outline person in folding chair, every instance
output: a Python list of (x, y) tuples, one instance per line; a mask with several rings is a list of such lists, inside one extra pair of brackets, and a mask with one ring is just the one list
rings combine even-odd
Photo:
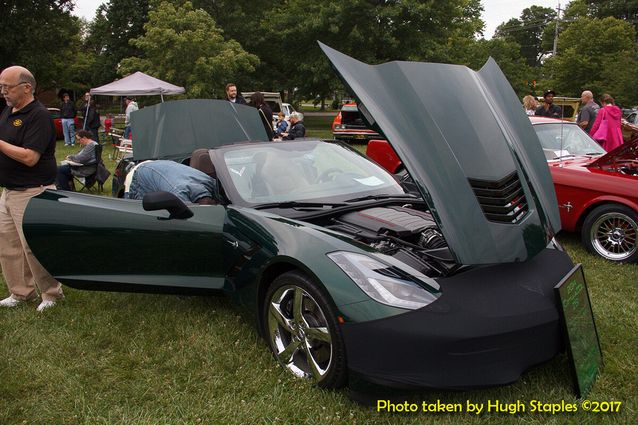
[(101, 148), (96, 141), (92, 139), (92, 132), (85, 130), (81, 130), (76, 133), (76, 139), (83, 148), (76, 155), (68, 155), (61, 165), (57, 167), (56, 184), (57, 190), (74, 190), (73, 179), (74, 176), (87, 178), (96, 174), (98, 163), (98, 156), (95, 150)]

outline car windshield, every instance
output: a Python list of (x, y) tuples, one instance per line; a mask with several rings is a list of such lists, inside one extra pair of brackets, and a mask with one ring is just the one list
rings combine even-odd
[(533, 126), (541, 143), (547, 160), (553, 160), (570, 156), (577, 156), (588, 155), (593, 156), (605, 154), (606, 152), (601, 146), (587, 135), (581, 128), (574, 124), (558, 123), (548, 123), (546, 124), (537, 124)]
[(334, 202), (345, 201), (354, 198), (382, 195), (405, 195), (404, 190), (391, 175), (377, 165), (346, 147), (333, 143), (312, 141), (266, 143), (226, 151), (223, 155), (225, 165), (235, 190), (245, 203), (252, 204), (329, 201)]

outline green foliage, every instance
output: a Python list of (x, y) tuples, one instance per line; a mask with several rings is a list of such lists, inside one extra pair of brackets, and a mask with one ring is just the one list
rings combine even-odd
[(635, 40), (635, 30), (629, 23), (610, 17), (602, 19), (582, 17), (572, 23), (560, 36), (558, 46), (559, 55), (546, 60), (545, 71), (549, 78), (548, 85), (564, 96), (579, 96), (582, 90), (589, 89), (597, 96), (605, 92), (609, 93), (619, 102), (625, 104), (634, 104), (638, 102), (638, 88), (636, 80), (636, 71), (638, 67), (638, 57)]
[[(201, 8), (209, 13), (215, 20), (219, 28), (223, 29), (223, 35), (226, 40), (236, 40), (248, 52), (257, 56), (260, 60), (253, 73), (239, 72), (230, 79), (237, 84), (240, 91), (281, 91), (285, 86), (285, 76), (276, 70), (267, 60), (272, 57), (271, 50), (278, 50), (277, 43), (271, 45), (265, 38), (265, 33), (260, 26), (265, 19), (266, 12), (282, 7), (281, 3), (268, 0), (193, 0), (194, 9)], [(288, 53), (279, 51), (279, 55)]]
[(222, 31), (208, 13), (201, 9), (195, 10), (188, 0), (180, 7), (168, 2), (161, 2), (149, 12), (149, 21), (144, 27), (145, 31), (144, 35), (131, 41), (132, 45), (139, 49), (141, 53), (139, 57), (130, 57), (121, 61), (120, 73), (124, 75), (138, 70), (185, 87), (187, 98), (224, 97), (224, 84), (240, 73), (250, 73), (259, 60), (256, 56), (245, 52), (239, 43), (233, 40), (224, 41)]
[(613, 17), (630, 22), (638, 32), (638, 0), (579, 0), (584, 2), (588, 7), (591, 16), (600, 18)]
[(553, 9), (539, 6), (532, 6), (523, 10), (520, 17), (511, 19), (497, 28), (495, 38), (504, 38), (518, 43), (520, 47), (520, 55), (524, 57), (529, 66), (539, 66), (544, 56), (548, 50), (547, 46), (548, 32), (551, 41), (553, 38), (554, 25), (551, 25), (551, 33), (545, 30), (548, 26), (556, 17), (556, 13)]
[(534, 73), (533, 68), (528, 65), (525, 60), (520, 54), (520, 45), (514, 41), (506, 38), (494, 38), (490, 40), (459, 39), (451, 43), (449, 50), (454, 53), (449, 62), (465, 65), (476, 70), (480, 69), (491, 56), (499, 65), (510, 83), (519, 96), (522, 97), (529, 94), (530, 88), (528, 83), (534, 79)]
[(72, 0), (35, 0), (31, 1), (15, 0), (7, 0), (0, 3), (0, 11), (2, 34), (0, 38), (0, 69), (13, 65), (25, 66), (34, 74), (38, 83), (38, 91), (49, 88), (55, 88), (67, 83), (73, 77), (72, 70), (76, 54), (80, 49), (80, 21), (70, 15), (73, 5)]
[(88, 82), (90, 86), (98, 86), (110, 82), (117, 77), (117, 73), (120, 62), (123, 58), (140, 55), (140, 51), (137, 47), (129, 43), (129, 40), (134, 39), (142, 35), (144, 31), (144, 24), (148, 21), (149, 0), (110, 0), (98, 7), (95, 17), (88, 27), (88, 35), (84, 42), (84, 49), (91, 54), (94, 58)]
[(365, 0), (312, 2), (301, 0), (289, 0), (285, 7), (276, 7), (267, 12), (261, 24), (265, 44), (260, 45), (259, 55), (275, 75), (282, 76), (277, 82), (285, 87), (297, 87), (299, 95), (306, 98), (325, 97), (341, 86), (336, 80), (317, 44), (317, 39), (365, 62), (376, 63), (391, 60), (444, 60), (449, 54), (446, 47), (450, 37), (471, 37), (482, 30), (483, 24), (480, 18), (480, 2), (476, 0), (456, 0), (441, 2), (417, 0), (372, 2)]

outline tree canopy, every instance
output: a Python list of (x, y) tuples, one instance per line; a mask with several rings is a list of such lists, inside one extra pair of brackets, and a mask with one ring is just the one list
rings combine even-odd
[(288, 0), (279, 3), (265, 0), (105, 0), (89, 23), (70, 15), (76, 0), (6, 0), (0, 4), (4, 36), (0, 41), (0, 67), (16, 64), (27, 66), (36, 74), (40, 88), (74, 88), (80, 90), (101, 85), (127, 73), (139, 70), (186, 87), (188, 97), (222, 97), (225, 83), (232, 80), (243, 90), (284, 91), (298, 99), (328, 99), (343, 89), (318, 48), (319, 40), (361, 61), (376, 63), (394, 60), (414, 60), (465, 64), (477, 70), (491, 56), (496, 59), (516, 91), (522, 96), (531, 91), (552, 87), (564, 95), (578, 96), (583, 88), (608, 92), (626, 104), (638, 104), (638, 91), (634, 82), (638, 73), (636, 33), (638, 22), (638, 0), (571, 0), (560, 20), (557, 55), (552, 55), (557, 17), (554, 9), (534, 5), (525, 9), (519, 16), (501, 24), (492, 40), (482, 39), (482, 0), (322, 0)]
[(124, 75), (138, 70), (186, 88), (188, 97), (202, 98), (209, 97), (222, 97), (224, 90), (224, 84), (240, 73), (251, 73), (259, 60), (257, 56), (247, 53), (238, 42), (231, 40), (226, 41), (213, 18), (202, 9), (195, 10), (190, 2), (186, 1), (181, 7), (165, 1), (156, 5), (149, 13), (149, 20), (144, 26), (144, 35), (132, 40), (131, 44), (141, 52), (140, 57), (128, 57), (121, 61), (120, 73)]
[(590, 90), (597, 96), (607, 91), (621, 103), (635, 103), (638, 90), (636, 75), (638, 67), (638, 55), (635, 41), (635, 30), (630, 23), (611, 17), (603, 19), (584, 17), (571, 23), (559, 38), (559, 54), (547, 60), (545, 66), (545, 72), (548, 76), (548, 84), (561, 94), (577, 96), (584, 90)]
[(35, 75), (38, 82), (38, 90), (59, 87), (67, 84), (72, 80), (73, 75), (70, 68), (75, 59), (75, 52), (80, 51), (80, 23), (78, 18), (71, 16), (70, 12), (73, 8), (73, 0), (6, 0), (0, 3), (0, 16), (2, 16), (2, 37), (0, 37), (0, 69), (13, 65), (25, 66)]
[(529, 8), (524, 9), (519, 18), (514, 18), (497, 27), (495, 38), (506, 38), (519, 44), (521, 55), (529, 66), (539, 66), (547, 52), (546, 43), (543, 43), (544, 34), (546, 34), (545, 29), (556, 17), (556, 13), (553, 9), (539, 6), (532, 6)]
[(116, 78), (120, 61), (124, 58), (141, 55), (141, 51), (129, 41), (144, 35), (144, 25), (148, 20), (149, 0), (109, 0), (98, 7), (95, 17), (88, 26), (88, 35), (85, 40), (85, 48), (95, 57), (90, 78), (93, 86), (98, 86), (111, 81)]

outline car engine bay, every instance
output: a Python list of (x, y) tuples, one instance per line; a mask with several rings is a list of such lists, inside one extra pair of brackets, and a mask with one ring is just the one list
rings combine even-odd
[(455, 262), (450, 252), (446, 242), (430, 212), (417, 209), (409, 205), (374, 207), (346, 213), (333, 218), (324, 227), (340, 232), (368, 245), (384, 254), (389, 255), (430, 277), (448, 276), (463, 267)]

